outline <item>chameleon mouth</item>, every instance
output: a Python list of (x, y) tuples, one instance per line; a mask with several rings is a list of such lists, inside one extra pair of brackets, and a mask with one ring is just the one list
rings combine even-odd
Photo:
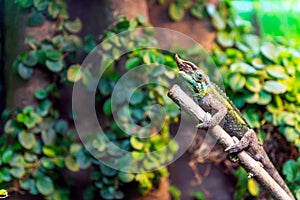
[(175, 56), (175, 60), (178, 66), (179, 70), (184, 72), (187, 73), (191, 73), (193, 72), (193, 68), (190, 66), (190, 62), (182, 60), (182, 58), (181, 60), (177, 54)]

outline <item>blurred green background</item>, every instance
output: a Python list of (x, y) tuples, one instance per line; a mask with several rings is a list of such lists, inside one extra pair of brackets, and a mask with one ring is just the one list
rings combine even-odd
[(299, 42), (300, 24), (299, 18), (300, 10), (300, 1), (294, 0), (268, 0), (270, 1), (262, 0), (236, 0), (231, 2), (238, 14), (244, 19), (252, 22), (258, 26), (258, 30), (262, 37), (275, 36), (282, 36), (295, 39)]

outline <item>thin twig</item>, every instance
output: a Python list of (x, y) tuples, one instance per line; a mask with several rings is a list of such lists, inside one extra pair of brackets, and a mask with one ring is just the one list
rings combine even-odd
[[(237, 154), (240, 164), (249, 174), (253, 174), (254, 178), (260, 183), (262, 187), (266, 190), (277, 200), (293, 200), (277, 183), (265, 170), (259, 163), (252, 158), (249, 154), (244, 151)], [(178, 85), (174, 85), (170, 90), (168, 95), (173, 101), (190, 114), (198, 120), (203, 121), (204, 117), (207, 117), (208, 114), (193, 101)], [(233, 138), (218, 125), (214, 127), (209, 132), (213, 138), (215, 138), (218, 142), (224, 149), (235, 144)]]

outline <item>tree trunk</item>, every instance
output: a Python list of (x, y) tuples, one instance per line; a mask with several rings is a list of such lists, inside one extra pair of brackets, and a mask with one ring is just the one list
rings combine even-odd
[(52, 38), (54, 25), (47, 21), (42, 26), (36, 27), (30, 27), (26, 26), (26, 24), (29, 13), (20, 9), (14, 2), (15, 1), (7, 0), (5, 2), (5, 41), (6, 39), (5, 48), (5, 72), (6, 101), (8, 108), (23, 107), (27, 105), (31, 105), (36, 106), (37, 104), (33, 94), (36, 89), (47, 86), (49, 83), (49, 76), (40, 69), (35, 69), (31, 78), (27, 81), (22, 80), (17, 74), (13, 67), (13, 63), (16, 58), (25, 50), (24, 41), (27, 36), (31, 36), (35, 38), (39, 41), (46, 38)]

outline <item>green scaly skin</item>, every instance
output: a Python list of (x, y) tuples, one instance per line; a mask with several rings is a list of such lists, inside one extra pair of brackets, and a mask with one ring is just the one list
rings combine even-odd
[(244, 150), (250, 154), (254, 159), (262, 163), (265, 169), (276, 182), (294, 199), (294, 198), (290, 191), (267, 155), (262, 146), (259, 142), (255, 132), (251, 128), (240, 112), (222, 90), (217, 85), (210, 81), (208, 76), (192, 62), (182, 60), (176, 54), (175, 58), (179, 69), (179, 75), (184, 81), (193, 94), (201, 108), (212, 115), (211, 120), (205, 120), (196, 126), (199, 128), (206, 129), (219, 125), (231, 136), (237, 137), (240, 141), (236, 144), (225, 149), (229, 154), (235, 154)]

